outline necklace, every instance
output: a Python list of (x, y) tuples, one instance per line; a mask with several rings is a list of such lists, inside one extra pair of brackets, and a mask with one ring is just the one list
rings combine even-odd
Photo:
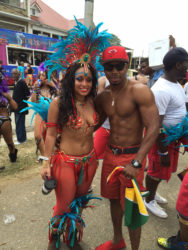
[(76, 105), (77, 104), (80, 106), (86, 106), (86, 103), (84, 102), (76, 101)]
[(127, 86), (128, 80), (127, 78), (123, 88), (119, 90), (119, 91), (115, 96), (115, 98), (112, 93), (111, 89), (110, 87), (111, 98), (112, 96), (112, 101), (111, 105), (114, 106), (115, 105), (115, 101), (120, 94), (125, 88)]

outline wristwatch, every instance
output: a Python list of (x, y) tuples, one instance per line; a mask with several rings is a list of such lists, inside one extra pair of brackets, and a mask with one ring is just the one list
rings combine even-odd
[(138, 167), (138, 169), (141, 168), (142, 168), (142, 164), (137, 160), (135, 160), (135, 159), (131, 161), (132, 166), (137, 169)]

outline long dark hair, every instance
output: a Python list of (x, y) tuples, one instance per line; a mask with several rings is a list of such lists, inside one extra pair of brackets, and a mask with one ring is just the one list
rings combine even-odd
[[(49, 85), (47, 85), (50, 91), (50, 95), (52, 96), (54, 96), (52, 95), (57, 96), (57, 89), (56, 88)], [(46, 80), (48, 80), (48, 70), (46, 70), (42, 72), (38, 75), (38, 79), (40, 79), (40, 75), (43, 73), (45, 73)], [(39, 88), (41, 89), (43, 85), (42, 81)]]
[[(74, 92), (75, 80), (75, 73), (79, 68), (83, 67), (82, 65), (78, 63), (73, 63), (67, 70), (65, 76), (62, 81), (61, 84), (61, 90), (59, 100), (60, 98), (59, 107), (59, 111), (58, 124), (62, 127), (66, 125), (70, 116), (73, 118), (76, 118), (77, 112), (75, 104), (75, 96)], [(92, 87), (90, 92), (87, 97), (91, 97), (93, 99), (96, 95), (96, 87), (97, 81), (96, 72), (94, 68), (90, 65), (88, 67), (91, 72), (92, 76)]]

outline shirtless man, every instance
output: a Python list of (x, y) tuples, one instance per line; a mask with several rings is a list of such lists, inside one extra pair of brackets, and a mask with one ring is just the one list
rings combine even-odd
[[(97, 96), (95, 101), (97, 112), (98, 112), (102, 123), (109, 116), (111, 131), (103, 162), (101, 182), (101, 195), (110, 200), (110, 206), (114, 235), (112, 241), (108, 241), (97, 247), (96, 250), (113, 249), (120, 249), (126, 246), (122, 233), (122, 220), (124, 208), (124, 195), (125, 187), (131, 187), (131, 182), (130, 178), (136, 177), (138, 184), (142, 183), (144, 176), (144, 163), (146, 155), (153, 144), (157, 136), (159, 128), (159, 119), (157, 107), (156, 107), (153, 94), (148, 87), (136, 81), (128, 80), (126, 76), (128, 68), (128, 57), (124, 48), (120, 46), (113, 46), (106, 49), (103, 53), (102, 63), (104, 67), (105, 74), (110, 83), (110, 88), (106, 89)], [(105, 184), (108, 176), (113, 170), (118, 165), (124, 166), (123, 174), (112, 184), (109, 186)], [(139, 246), (141, 231), (141, 227), (133, 231), (129, 230), (129, 234), (131, 242), (131, 246), (133, 250), (137, 250)], [(145, 126), (147, 133), (143, 139), (143, 129)]]

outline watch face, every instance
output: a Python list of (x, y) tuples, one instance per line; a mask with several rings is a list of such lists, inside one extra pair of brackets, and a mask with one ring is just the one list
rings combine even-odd
[(139, 162), (137, 161), (135, 161), (134, 164), (137, 168), (139, 166)]
[(137, 168), (141, 168), (142, 166), (141, 162), (140, 164), (138, 160), (132, 160), (132, 162), (131, 162), (133, 166), (133, 167)]

